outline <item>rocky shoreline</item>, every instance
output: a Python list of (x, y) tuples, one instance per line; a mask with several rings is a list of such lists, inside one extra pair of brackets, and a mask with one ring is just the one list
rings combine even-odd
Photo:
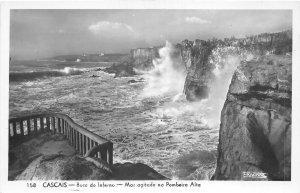
[[(285, 32), (264, 34), (238, 39), (233, 38), (221, 40), (200, 40), (190, 41), (186, 40), (175, 46), (174, 57), (180, 58), (187, 72), (183, 91), (188, 101), (199, 101), (209, 98), (213, 83), (216, 78), (215, 69), (224, 68), (227, 56), (235, 56), (239, 64), (232, 77), (220, 118), (221, 122), (220, 126), (216, 168), (213, 179), (218, 180), (291, 180), (291, 131), (292, 69), (292, 32), (289, 30)], [(17, 179), (43, 179), (60, 179), (64, 180), (75, 179), (106, 180), (110, 179), (121, 180), (160, 180), (167, 179), (146, 165), (138, 163), (116, 164), (112, 167), (106, 167), (100, 160), (90, 160), (72, 155), (37, 155), (32, 161)], [(115, 77), (130, 77), (136, 75), (138, 70), (146, 71), (153, 68), (152, 60), (158, 57), (158, 47), (146, 48), (133, 49), (130, 54), (121, 62), (102, 70), (108, 73), (114, 73)], [(62, 165), (52, 171), (51, 166), (57, 166), (58, 162)], [(127, 83), (134, 83), (142, 80), (132, 80)], [(79, 169), (86, 167), (86, 171)], [(36, 171), (37, 165), (40, 170)], [(96, 163), (101, 163), (98, 167)]]
[[(176, 48), (187, 70), (187, 75), (184, 88), (184, 92), (188, 100), (193, 101), (208, 98), (213, 80), (216, 78), (212, 70), (216, 69), (215, 62), (221, 63), (219, 56), (223, 57), (227, 55), (236, 57), (242, 62), (233, 75), (225, 103), (222, 111), (219, 138), (217, 166), (214, 178), (216, 180), (290, 180), (291, 176), (291, 112), (292, 82), (292, 30), (275, 33), (269, 33), (261, 34), (239, 39), (232, 38), (228, 39), (220, 40), (215, 39), (206, 41), (202, 40), (191, 41), (185, 40), (180, 44), (176, 44)], [(266, 177), (247, 177), (244, 173), (262, 173)], [(214, 55), (214, 51), (219, 53)], [(246, 58), (251, 54), (251, 58)]]

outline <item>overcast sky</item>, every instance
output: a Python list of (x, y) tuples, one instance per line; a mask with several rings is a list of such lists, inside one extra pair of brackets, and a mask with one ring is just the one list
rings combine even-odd
[(270, 11), (260, 10), (181, 10), (11, 10), (10, 45), (10, 55), (16, 59), (33, 59), (66, 54), (97, 53), (101, 52), (110, 53), (124, 53), (128, 52), (133, 48), (163, 45), (167, 39), (173, 43), (178, 43), (185, 39), (193, 40), (196, 39), (206, 39), (214, 37), (221, 38), (234, 36), (237, 37), (243, 37), (247, 35), (268, 32), (277, 32), (292, 28), (292, 12), (287, 10), (274, 10)]

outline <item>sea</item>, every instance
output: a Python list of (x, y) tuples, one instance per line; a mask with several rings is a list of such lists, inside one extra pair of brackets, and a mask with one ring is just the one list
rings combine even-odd
[[(112, 141), (114, 145), (114, 163), (123, 163), (127, 162), (138, 163), (143, 163), (151, 167), (161, 174), (171, 179), (184, 180), (208, 180), (213, 176), (216, 165), (219, 124), (214, 125), (208, 124), (204, 114), (210, 109), (200, 104), (186, 101), (183, 91), (168, 89), (154, 90), (158, 87), (162, 88), (172, 87), (173, 82), (164, 81), (151, 77), (151, 73), (145, 74), (141, 73), (132, 77), (124, 77), (114, 78), (114, 74), (105, 73), (102, 69), (111, 65), (112, 63), (71, 62), (51, 60), (35, 60), (31, 61), (11, 61), (9, 68), (9, 118), (23, 116), (32, 113), (57, 112), (66, 114), (72, 118), (75, 122), (91, 131)], [(168, 82), (168, 84), (152, 86), (156, 82)]]

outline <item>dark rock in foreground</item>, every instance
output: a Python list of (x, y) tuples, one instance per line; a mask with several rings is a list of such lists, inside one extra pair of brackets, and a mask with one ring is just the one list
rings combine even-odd
[(118, 77), (130, 77), (136, 75), (135, 71), (133, 69), (133, 65), (130, 61), (126, 61), (118, 64), (113, 64), (113, 65), (109, 67), (104, 69), (103, 71), (109, 73), (113, 73), (115, 74), (115, 78)]
[(9, 173), (8, 180), (14, 180), (16, 176), (26, 169), (31, 162), (37, 158), (41, 156), (48, 156), (53, 154), (57, 154), (59, 152), (60, 155), (65, 155), (70, 156), (76, 153), (74, 149), (68, 142), (63, 135), (50, 133), (51, 132), (42, 133), (37, 135), (29, 136), (24, 136), (22, 139), (10, 140), (9, 157)]
[(207, 180), (211, 179), (213, 175), (215, 170), (216, 160), (216, 150), (211, 151), (201, 150), (194, 150), (180, 156), (176, 161), (174, 165), (176, 169), (174, 174), (178, 179), (187, 180), (194, 180), (196, 179)]
[(128, 163), (120, 164), (118, 163), (112, 166), (98, 158), (90, 157), (84, 157), (77, 155), (74, 149), (63, 135), (56, 133), (47, 132), (29, 136), (25, 136), (17, 140), (10, 141), (9, 158), (9, 180), (162, 180), (166, 178), (155, 171), (155, 170), (144, 164), (138, 163)]
[(222, 111), (219, 138), (217, 166), (215, 176), (216, 180), (291, 180), (291, 107), (292, 85), (292, 60), (291, 56), (278, 56), (272, 55), (262, 57), (257, 60), (242, 63), (233, 76), (225, 104)]
[(57, 154), (54, 155), (42, 156), (36, 159), (18, 176), (17, 176), (16, 180), (107, 180), (112, 175), (104, 169), (98, 167), (93, 163), (77, 156), (68, 156)]
[(16, 180), (163, 180), (167, 179), (148, 166), (140, 163), (132, 164), (134, 163), (117, 164), (110, 166), (106, 163), (97, 158), (74, 156), (69, 156), (57, 154), (52, 155), (41, 156), (36, 159), (18, 176), (17, 176)]

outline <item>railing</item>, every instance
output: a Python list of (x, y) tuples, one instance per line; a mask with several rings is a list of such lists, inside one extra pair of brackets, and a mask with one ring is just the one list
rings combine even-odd
[(96, 157), (100, 158), (110, 164), (113, 164), (113, 143), (102, 137), (95, 134), (81, 126), (77, 124), (68, 116), (63, 114), (57, 113), (49, 113), (45, 114), (40, 114), (32, 115), (9, 119), (9, 136), (10, 140), (19, 139), (24, 137), (41, 133), (46, 132), (60, 133), (66, 136), (70, 143), (76, 150), (79, 154), (92, 157)]

